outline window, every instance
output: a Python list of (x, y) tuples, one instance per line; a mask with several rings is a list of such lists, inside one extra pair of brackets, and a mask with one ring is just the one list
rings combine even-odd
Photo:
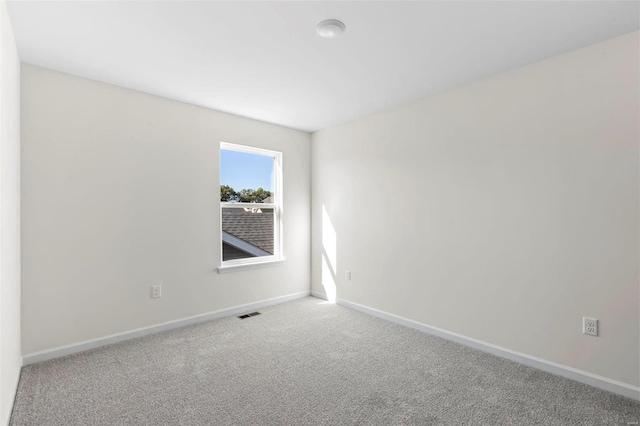
[(221, 251), (222, 255), (220, 272), (282, 262), (281, 226), (282, 186), (282, 154), (278, 152), (221, 142), (220, 151), (220, 197), (221, 219)]

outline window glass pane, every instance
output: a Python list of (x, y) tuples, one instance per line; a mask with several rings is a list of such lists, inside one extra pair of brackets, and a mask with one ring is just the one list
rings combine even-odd
[(262, 208), (258, 205), (254, 205), (243, 208), (236, 208), (222, 207), (222, 231), (223, 261), (265, 256), (270, 256), (274, 254), (274, 209)]
[(221, 185), (220, 190), (220, 200), (224, 202), (273, 202), (273, 178), (274, 158), (269, 156), (221, 149), (220, 153), (221, 157), (220, 181)]

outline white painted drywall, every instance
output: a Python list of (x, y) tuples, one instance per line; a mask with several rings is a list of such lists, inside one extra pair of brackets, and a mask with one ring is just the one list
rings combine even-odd
[[(23, 355), (143, 327), (308, 290), (310, 286), (310, 134), (297, 131), (23, 64), (22, 71), (22, 152), (23, 260), (22, 315)], [(283, 265), (221, 275), (215, 270), (220, 264), (219, 169), (219, 141), (242, 144), (283, 152), (284, 180), (284, 253), (287, 260)], [(150, 286), (162, 284), (162, 299), (150, 299)]]
[(0, 1), (0, 424), (8, 425), (22, 363), (20, 339), (20, 60), (17, 52), (11, 25), (7, 11), (5, 1)]
[[(639, 32), (635, 32), (346, 124), (312, 134), (312, 291), (332, 293), (334, 283), (340, 298), (482, 341), (635, 386), (640, 385), (639, 234)], [(582, 316), (600, 318), (600, 337), (592, 337), (581, 334)], [(345, 281), (345, 270), (352, 270), (352, 281)]]

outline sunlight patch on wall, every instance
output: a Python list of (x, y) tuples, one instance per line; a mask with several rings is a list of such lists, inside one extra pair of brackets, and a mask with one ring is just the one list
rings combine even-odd
[(323, 204), (322, 211), (322, 283), (329, 302), (335, 303), (337, 294), (337, 290), (335, 280), (337, 264), (337, 238), (335, 229)]
[(333, 274), (328, 264), (325, 256), (323, 254), (322, 259), (322, 284), (324, 288), (327, 299), (330, 303), (335, 303), (337, 294), (337, 290)]
[(333, 226), (325, 207), (323, 204), (322, 209), (322, 243), (325, 254), (333, 272), (337, 271), (337, 240), (335, 228)]

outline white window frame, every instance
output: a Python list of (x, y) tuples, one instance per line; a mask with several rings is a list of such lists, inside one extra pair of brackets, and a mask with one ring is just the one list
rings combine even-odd
[[(218, 268), (219, 273), (223, 273), (240, 270), (269, 266), (274, 266), (284, 262), (283, 249), (283, 230), (282, 221), (283, 191), (282, 152), (224, 142), (220, 142), (220, 151), (226, 150), (266, 156), (274, 158), (274, 166), (272, 180), (272, 203), (254, 203), (224, 202), (220, 201), (220, 219), (219, 223), (220, 237), (220, 265)], [(242, 259), (238, 259), (223, 261), (223, 245), (222, 212), (222, 208), (244, 208), (248, 206), (257, 207), (268, 209), (269, 208), (274, 209), (274, 254), (270, 256), (253, 257)]]

